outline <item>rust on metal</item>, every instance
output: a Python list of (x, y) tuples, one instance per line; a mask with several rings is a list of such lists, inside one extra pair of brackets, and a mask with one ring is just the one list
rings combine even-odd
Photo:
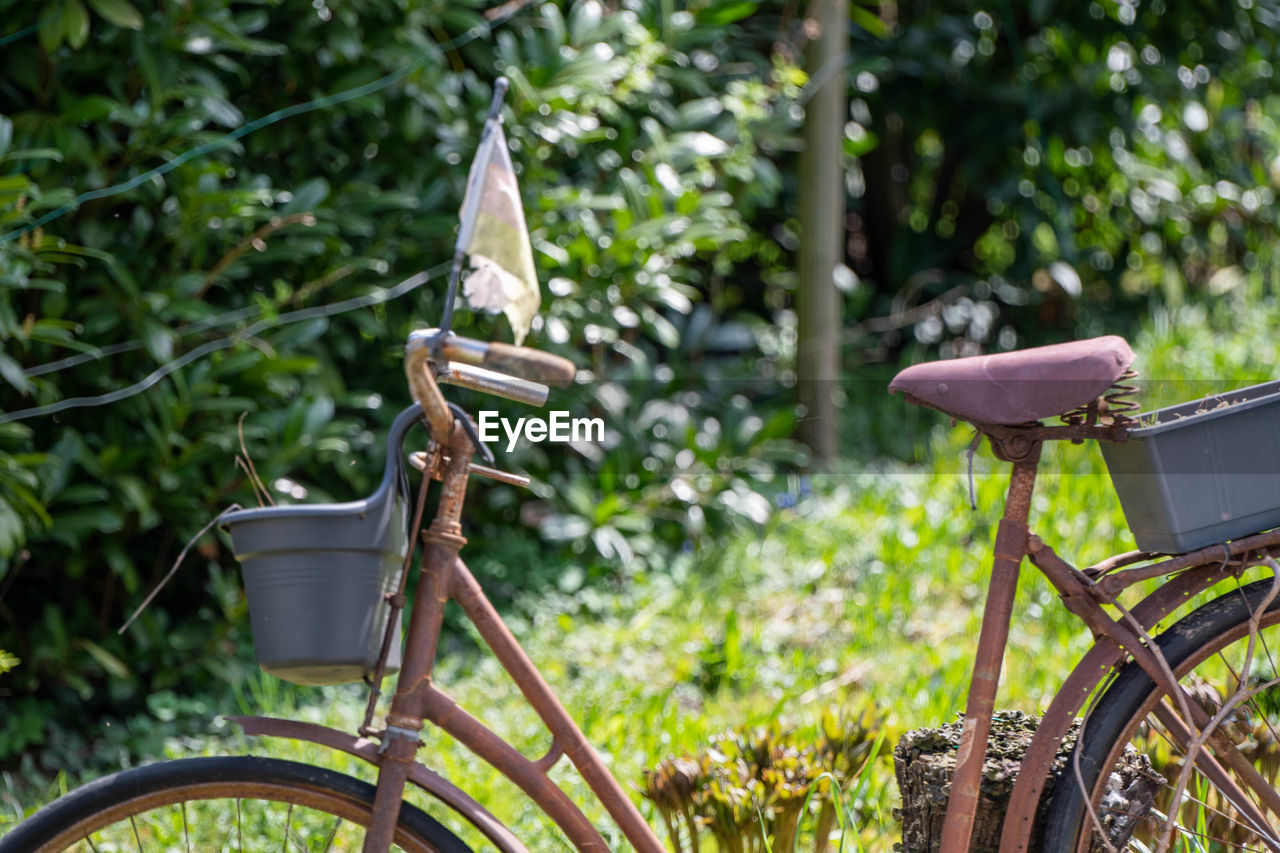
[(453, 385), (505, 398), (514, 401), (537, 407), (544, 406), (549, 395), (549, 387), (543, 384), (510, 376), (467, 364), (451, 361), (437, 367), (436, 382)]
[[(1153, 578), (1176, 573), (1190, 567), (1214, 563), (1222, 564), (1241, 557), (1251, 564), (1259, 562), (1267, 556), (1266, 550), (1280, 545), (1280, 528), (1225, 543), (1211, 545), (1193, 552), (1171, 557), (1151, 565), (1114, 572), (1098, 580), (1098, 586), (1113, 596), (1136, 583)], [(1263, 552), (1253, 557), (1248, 556), (1255, 551)]]
[(440, 443), (447, 443), (453, 427), (453, 415), (433, 377), (429, 363), (430, 355), (429, 349), (420, 341), (411, 340), (410, 345), (406, 348), (405, 371), (412, 396), (419, 404), (430, 427), (431, 437)]
[(551, 690), (484, 594), (481, 587), (460, 559), (454, 559), (453, 595), (479, 633), (586, 782), (609, 813), (632, 846), (642, 853), (662, 853), (664, 847)]
[(1151, 559), (1156, 556), (1149, 552), (1136, 550), (1111, 556), (1082, 570), (1085, 575), (1091, 578), (1096, 579), (1125, 566)]
[[(1125, 658), (1125, 653), (1108, 637), (1102, 636), (1084, 655), (1058, 689), (1045, 712), (1023, 757), (1023, 767), (1050, 767), (1063, 738), (1088, 698)], [(1210, 563), (1192, 567), (1172, 578), (1133, 607), (1130, 612), (1145, 630), (1149, 630), (1188, 603), (1190, 599), (1223, 580), (1219, 559)], [(1036, 812), (1047, 778), (1045, 773), (1019, 773), (1015, 781), (1002, 831), (999, 853), (1028, 853)]]
[(964, 716), (963, 728), (942, 832), (941, 849), (944, 853), (964, 853), (968, 851), (977, 807), (982, 770), (998, 686), (1000, 669), (1007, 642), (1021, 559), (1027, 550), (1028, 536), (1027, 524), (1041, 445), (1035, 441), (1030, 448), (1005, 446), (1003, 450), (1020, 454), (1022, 459), (1014, 464), (1003, 516), (998, 527), (994, 551), (993, 565)]
[[(402, 564), (400, 578), (396, 592), (387, 598), (390, 609), (374, 674), (369, 684), (370, 692), (362, 725), (358, 729), (358, 734), (367, 735), (372, 729), (372, 722), (377, 703), (382, 693), (381, 688), (392, 643), (401, 630), (400, 614), (406, 602), (404, 594), (415, 548), (411, 539)], [(424, 475), (416, 498), (410, 530), (420, 530), (425, 509), (430, 477)]]
[(550, 772), (550, 771), (564, 754), (563, 749), (559, 742), (553, 739), (552, 744), (545, 755), (534, 763), (539, 770), (545, 774)]
[(470, 440), (461, 424), (453, 422), (448, 444), (450, 457), (443, 470), (443, 483), (435, 518), (424, 536), (422, 570), (405, 644), (409, 652), (405, 657), (387, 718), (387, 730), (383, 734), (381, 770), (378, 777), (373, 820), (364, 840), (363, 853), (382, 853), (387, 850), (398, 815), (403, 789), (415, 760), (419, 743), (416, 738), (392, 737), (394, 730), (415, 733), (423, 728), (422, 715), (414, 712), (413, 697), (429, 686), (438, 646), (445, 605), (450, 597), (451, 565), (465, 540), (461, 536), (460, 517), (466, 490)]
[[(1073, 567), (1057, 556), (1053, 549), (1041, 544), (1030, 555), (1032, 561), (1059, 590), (1068, 609), (1084, 621), (1097, 637), (1106, 636), (1119, 648), (1129, 654), (1167, 695), (1180, 697), (1179, 705), (1187, 709), (1196, 732), (1204, 731), (1210, 722), (1210, 716), (1202, 707), (1171, 675), (1156, 654), (1124, 619), (1112, 620), (1101, 604), (1115, 604), (1113, 599), (1091, 584)], [(1276, 813), (1280, 815), (1280, 797), (1219, 730), (1209, 734), (1209, 741), (1221, 761), (1243, 778)], [(1205, 773), (1234, 802), (1247, 798), (1214, 757), (1200, 749), (1195, 760)], [(1163, 706), (1157, 708), (1157, 716), (1166, 726), (1174, 740), (1185, 749), (1191, 744), (1192, 730), (1181, 721), (1173, 710)], [(1252, 806), (1238, 805), (1242, 812), (1256, 823), (1261, 818)]]
[(459, 706), (453, 699), (434, 687), (430, 687), (419, 695), (423, 716), (455, 738), (471, 752), (497, 769), (530, 797), (563, 831), (575, 848), (582, 851), (608, 851), (606, 843), (582, 812), (554, 782), (531, 761), (503, 739)]
[(480, 464), (473, 463), (470, 467), (473, 474), (500, 482), (525, 488), (530, 486), (531, 480), (526, 476), (511, 473)]
[(1140, 405), (1136, 398), (1141, 388), (1135, 384), (1131, 384), (1138, 376), (1138, 372), (1130, 366), (1100, 397), (1096, 398), (1087, 405), (1063, 414), (1059, 419), (1064, 423), (1070, 425), (1085, 425), (1092, 426), (1096, 424), (1130, 426), (1137, 422), (1130, 414), (1139, 410)]
[[(1271, 850), (1280, 851), (1280, 843), (1269, 826), (1265, 815), (1221, 765), (1218, 759), (1223, 759), (1230, 769), (1240, 774), (1271, 810), (1280, 816), (1280, 797), (1258, 770), (1251, 764), (1219, 730), (1215, 729), (1207, 740), (1214, 748), (1215, 755), (1199, 748), (1194, 758), (1195, 764), (1238, 811), (1242, 814)], [(1153, 714), (1165, 726), (1173, 740), (1185, 747), (1195, 736), (1176, 713), (1162, 701), (1158, 701)], [(1188, 702), (1197, 730), (1202, 732), (1209, 721), (1208, 714), (1189, 696)]]
[[(410, 770), (409, 780), (424, 791), (458, 813), (474, 826), (503, 853), (529, 853), (525, 847), (506, 826), (474, 799), (444, 777), (417, 762)], [(241, 726), (245, 733), (252, 736), (273, 737), (314, 743), (358, 757), (375, 766), (380, 764), (379, 748), (377, 742), (368, 738), (357, 738), (347, 733), (315, 724), (289, 720), (255, 716), (230, 716), (226, 718)]]

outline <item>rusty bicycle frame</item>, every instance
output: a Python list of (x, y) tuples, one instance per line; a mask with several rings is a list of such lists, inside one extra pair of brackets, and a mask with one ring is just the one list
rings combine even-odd
[[(362, 726), (355, 735), (313, 724), (262, 717), (234, 717), (247, 734), (307, 741), (354, 755), (379, 768), (373, 822), (365, 838), (363, 853), (383, 853), (388, 849), (406, 784), (412, 783), (456, 811), (504, 853), (529, 853), (507, 826), (459, 788), (415, 759), (425, 721), (435, 724), (506, 776), (534, 801), (579, 851), (607, 851), (603, 836), (547, 774), (566, 755), (635, 850), (656, 853), (664, 847), (522, 649), (459, 556), (463, 504), (470, 474), (525, 485), (524, 478), (471, 462), (472, 451), (482, 448), (465, 413), (445, 402), (438, 384), (455, 384), (539, 406), (546, 401), (547, 385), (505, 374), (551, 380), (570, 363), (536, 351), (478, 342), (430, 329), (410, 336), (406, 359), (407, 379), (432, 437), (427, 450), (412, 456), (424, 475), (414, 513), (414, 529), (421, 529), (428, 484), (442, 482), (434, 518), (422, 533), (422, 569), (407, 634), (403, 663), (383, 730), (374, 730), (372, 721), (393, 630), (398, 630), (411, 547), (398, 593), (387, 597), (392, 613)], [(1012, 464), (1012, 474), (995, 541), (992, 568), (942, 838), (942, 853), (967, 852), (978, 803), (979, 785), (1022, 559), (1027, 557), (1052, 583), (1066, 607), (1088, 627), (1096, 640), (1055, 694), (1023, 759), (1022, 767), (1049, 767), (1070, 726), (1090, 695), (1120, 665), (1132, 658), (1172, 697), (1184, 693), (1146, 633), (1195, 595), (1265, 559), (1280, 543), (1280, 529), (1169, 558), (1131, 551), (1082, 570), (1069, 565), (1028, 528), (1029, 513), (1043, 441), (1126, 440), (1128, 420), (1099, 424), (1095, 405), (1084, 420), (1060, 426), (976, 424), (1000, 459)], [(432, 677), (445, 603), (456, 600), (552, 736), (546, 754), (528, 759), (437, 687)], [(1231, 745), (1210, 739), (1214, 752), (1198, 751), (1194, 761), (1260, 834), (1272, 852), (1280, 849), (1265, 817), (1239, 786), (1246, 785), (1268, 809), (1280, 815), (1280, 797)], [(1001, 853), (1028, 852), (1046, 773), (1019, 773), (1002, 830)], [(1206, 713), (1192, 700), (1188, 722), (1162, 703), (1154, 713), (1184, 745), (1209, 722)], [(1135, 584), (1158, 577), (1170, 578), (1129, 610), (1119, 606), (1118, 595)]]
[[(473, 474), (527, 486), (525, 478), (471, 462), (471, 456), (480, 446), (467, 416), (445, 402), (438, 383), (453, 384), (539, 406), (546, 401), (548, 386), (506, 374), (552, 379), (573, 369), (568, 361), (533, 350), (479, 342), (430, 330), (411, 335), (406, 358), (407, 379), (432, 437), (427, 450), (412, 457), (425, 474), (414, 511), (413, 528), (421, 529), (428, 483), (442, 482), (434, 518), (422, 532), (421, 573), (405, 641), (403, 661), (383, 730), (373, 730), (372, 721), (393, 630), (399, 630), (405, 578), (413, 549), (406, 556), (400, 591), (387, 599), (392, 610), (363, 725), (355, 736), (331, 728), (289, 720), (245, 716), (233, 718), (247, 733), (312, 742), (362, 758), (379, 768), (373, 820), (364, 841), (364, 853), (381, 853), (389, 848), (406, 783), (413, 783), (461, 815), (503, 853), (529, 853), (512, 832), (465, 792), (415, 760), (425, 721), (435, 724), (512, 781), (548, 815), (579, 851), (608, 851), (604, 838), (548, 775), (562, 756), (569, 759), (635, 849), (649, 853), (663, 851), (662, 844), (524, 652), (458, 554), (465, 542), (460, 521), (469, 478)], [(536, 759), (527, 758), (439, 689), (432, 678), (445, 604), (455, 600), (548, 729), (552, 739), (547, 753)]]

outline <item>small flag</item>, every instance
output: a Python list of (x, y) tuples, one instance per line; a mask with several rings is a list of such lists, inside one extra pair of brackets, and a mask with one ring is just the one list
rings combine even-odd
[(540, 306), (540, 291), (529, 234), (504, 132), (499, 119), (489, 119), (468, 179), (467, 192), (460, 215), (461, 223), (457, 248), (469, 254), (472, 270), (465, 282), (463, 291), (472, 309), (505, 313), (511, 325), (516, 344), (523, 341)]

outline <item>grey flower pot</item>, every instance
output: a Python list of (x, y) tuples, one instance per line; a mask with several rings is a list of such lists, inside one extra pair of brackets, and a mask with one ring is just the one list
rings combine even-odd
[[(393, 423), (387, 443), (387, 462), (381, 483), (369, 498), (345, 503), (269, 507), (235, 511), (222, 520), (242, 568), (257, 661), (264, 671), (303, 686), (355, 682), (374, 671), (390, 611), (384, 596), (397, 590), (408, 542), (407, 519), (407, 477), (402, 461), (404, 440), (410, 428), (422, 417), (415, 405), (401, 413)], [(387, 673), (398, 672), (401, 656), (400, 632), (396, 631), (389, 656)]]

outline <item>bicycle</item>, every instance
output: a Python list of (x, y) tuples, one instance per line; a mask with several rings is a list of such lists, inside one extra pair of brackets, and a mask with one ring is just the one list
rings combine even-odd
[[(1196, 849), (1280, 850), (1273, 821), (1280, 820), (1277, 666), (1267, 641), (1280, 619), (1280, 579), (1240, 584), (1243, 575), (1280, 548), (1280, 529), (1262, 533), (1257, 514), (1209, 526), (1213, 542), (1173, 555), (1138, 550), (1077, 570), (1029, 530), (1028, 521), (1042, 443), (1053, 440), (1123, 442), (1152, 427), (1135, 418), (1130, 349), (1121, 338), (1107, 337), (1004, 354), (915, 365), (896, 376), (889, 389), (975, 426), (1012, 470), (994, 558), (942, 839), (945, 853), (968, 850), (1018, 574), (1024, 556), (1044, 574), (1097, 640), (1052, 698), (1021, 766), (1048, 769), (1081, 710), (1088, 707), (1066, 770), (1054, 787), (1042, 823), (1035, 820), (1048, 772), (1019, 773), (1003, 828), (1001, 852), (1153, 846), (1176, 835)], [(405, 370), (415, 402), (392, 425), (387, 472), (373, 499), (326, 508), (250, 509), (225, 517), (230, 526), (283, 515), (346, 532), (345, 519), (373, 520), (393, 542), (410, 530), (422, 533), (421, 573), (389, 710), (381, 729), (372, 725), (384, 675), (397, 665), (406, 572), (414, 549), (406, 547), (399, 573), (379, 574), (389, 559), (377, 551), (372, 645), (320, 672), (285, 656), (266, 662), (301, 679), (366, 675), (371, 689), (364, 721), (355, 734), (302, 722), (256, 717), (232, 717), (248, 735), (294, 739), (347, 753), (377, 767), (377, 785), (304, 764), (249, 756), (175, 760), (123, 771), (58, 798), (0, 841), (0, 853), (76, 849), (205, 849), (234, 837), (237, 849), (268, 849), (261, 838), (245, 847), (244, 834), (266, 830), (273, 845), (328, 849), (465, 851), (456, 835), (402, 798), (407, 784), (422, 789), (466, 821), (502, 853), (528, 853), (520, 840), (477, 801), (417, 760), (424, 723), (430, 721), (500, 771), (534, 801), (580, 852), (608, 849), (600, 833), (547, 775), (563, 756), (571, 761), (629, 843), (642, 853), (657, 853), (663, 846), (529, 660), (462, 561), (462, 507), (471, 474), (521, 484), (521, 477), (470, 460), (474, 452), (486, 453), (466, 412), (445, 401), (439, 385), (453, 384), (541, 406), (551, 384), (566, 385), (575, 375), (571, 362), (533, 350), (427, 330), (409, 336)], [(553, 745), (543, 757), (528, 759), (456, 704), (431, 681), (444, 604), (455, 600), (550, 731)], [(1155, 793), (1146, 799), (1114, 785), (1122, 763), (1158, 742), (1183, 753), (1176, 783), (1148, 768), (1136, 774)], [(424, 473), (407, 527), (405, 437), (421, 421), (431, 436), (426, 449), (409, 457)], [(1151, 631), (1224, 582), (1235, 587), (1186, 614), (1153, 639)], [(1132, 608), (1117, 601), (1127, 588), (1167, 577)], [(433, 521), (422, 530), (428, 485), (441, 482)], [(310, 544), (315, 555), (339, 551), (322, 542)], [(283, 644), (295, 636), (291, 629), (275, 632)]]

